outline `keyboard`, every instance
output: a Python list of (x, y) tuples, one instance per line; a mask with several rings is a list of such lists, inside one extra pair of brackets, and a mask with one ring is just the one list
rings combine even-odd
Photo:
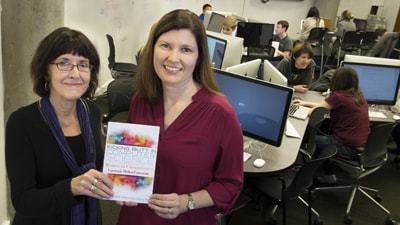
[(292, 124), (289, 119), (286, 122), (286, 124), (285, 135), (289, 137), (297, 138), (301, 138), (300, 134), (297, 131)]
[(290, 105), (288, 116), (289, 115), (291, 117), (304, 120), (308, 117), (308, 113), (310, 109), (310, 108), (304, 106), (296, 105), (298, 104), (294, 104)]

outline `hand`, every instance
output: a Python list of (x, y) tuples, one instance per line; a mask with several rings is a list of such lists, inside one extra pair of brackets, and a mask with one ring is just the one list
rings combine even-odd
[(74, 196), (83, 195), (94, 197), (100, 199), (109, 198), (113, 196), (114, 194), (112, 190), (113, 186), (112, 182), (109, 179), (106, 175), (101, 172), (94, 169), (92, 169), (79, 176), (72, 178), (71, 183), (71, 191)]
[(177, 195), (176, 193), (173, 193), (169, 194), (152, 194), (150, 197), (148, 206), (152, 209), (153, 209), (156, 214), (163, 218), (167, 218), (172, 219), (176, 218), (180, 213), (184, 212), (186, 208), (186, 204), (185, 197)]
[(295, 92), (302, 93), (306, 93), (308, 90), (307, 85), (296, 85), (292, 87), (295, 89)]
[(301, 105), (303, 104), (303, 101), (299, 99), (296, 99), (292, 101), (292, 104), (296, 104)]

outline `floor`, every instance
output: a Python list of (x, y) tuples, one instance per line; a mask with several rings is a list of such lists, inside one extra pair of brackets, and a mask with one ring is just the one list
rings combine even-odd
[[(394, 220), (400, 221), (400, 169), (393, 161), (393, 155), (389, 155), (390, 157), (388, 161), (380, 170), (364, 178), (361, 183), (366, 186), (379, 189), (382, 199), (382, 203), (391, 213)], [(336, 225), (343, 224), (343, 218), (346, 207), (348, 192), (319, 192), (313, 202), (313, 207), (319, 212), (321, 221), (326, 225)], [(360, 195), (356, 195), (355, 202), (350, 214), (353, 220), (353, 225), (384, 225), (387, 215), (367, 199)], [(261, 210), (258, 209), (256, 201), (252, 200), (244, 207), (240, 209), (232, 215), (229, 225), (265, 225), (267, 216), (272, 206), (265, 198), (261, 204)], [(287, 225), (295, 225), (308, 224), (307, 217), (307, 209), (300, 201), (295, 200), (288, 202), (288, 216)], [(101, 206), (103, 213), (103, 225), (115, 225), (119, 212), (119, 207), (112, 201), (101, 201)], [(106, 100), (98, 97), (97, 101), (104, 114), (106, 111)], [(281, 209), (278, 209), (275, 215), (279, 224), (281, 224)], [(123, 113), (116, 117), (116, 121), (121, 121), (127, 115)], [(249, 195), (253, 197), (256, 195), (250, 190)], [(340, 177), (340, 171), (336, 174)]]

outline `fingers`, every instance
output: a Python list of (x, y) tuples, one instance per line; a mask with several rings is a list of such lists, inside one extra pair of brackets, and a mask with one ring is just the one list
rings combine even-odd
[(71, 190), (74, 195), (85, 195), (97, 198), (110, 198), (114, 194), (112, 190), (113, 186), (111, 182), (106, 175), (96, 170), (92, 169), (87, 172), (79, 176), (72, 179), (71, 182)]
[(148, 206), (155, 211), (155, 213), (161, 217), (165, 218), (169, 218), (172, 219), (177, 217), (180, 213), (181, 205), (180, 207), (179, 195), (178, 195), (174, 193), (172, 194), (168, 194), (164, 195), (160, 194), (154, 194), (150, 196), (149, 202)]

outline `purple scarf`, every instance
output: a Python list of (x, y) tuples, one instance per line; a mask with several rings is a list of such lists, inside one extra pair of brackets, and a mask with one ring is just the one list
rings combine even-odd
[[(74, 177), (82, 174), (93, 168), (96, 169), (95, 159), (96, 161), (96, 149), (87, 110), (84, 104), (83, 100), (77, 100), (77, 113), (86, 149), (86, 164), (79, 167), (77, 163), (70, 147), (64, 135), (53, 107), (50, 102), (49, 98), (42, 98), (39, 103), (43, 115), (59, 146), (63, 156), (64, 160)], [(71, 208), (71, 225), (81, 225), (85, 224), (92, 225), (97, 225), (97, 205), (96, 199), (86, 196), (84, 202)], [(85, 215), (85, 202), (87, 200), (88, 210), (88, 215)], [(85, 219), (87, 216), (87, 224)]]

